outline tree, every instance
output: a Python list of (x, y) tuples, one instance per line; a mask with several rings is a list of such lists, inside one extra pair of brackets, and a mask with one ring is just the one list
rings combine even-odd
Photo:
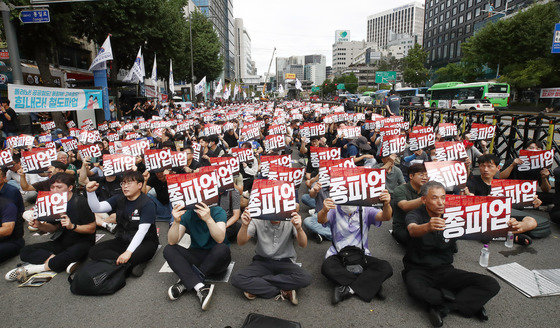
[(413, 86), (421, 86), (425, 85), (427, 78), (428, 80), (429, 71), (424, 65), (426, 62), (428, 54), (422, 48), (417, 42), (413, 48), (409, 49), (407, 56), (403, 58), (402, 62), (403, 72), (403, 76), (404, 82), (409, 84)]
[[(198, 12), (191, 13), (193, 41), (194, 74), (197, 82), (205, 76), (209, 82), (210, 81), (216, 80), (220, 75), (223, 69), (224, 61), (220, 54), (221, 44), (211, 22), (202, 14)], [(190, 59), (190, 47), (189, 36), (187, 33), (187, 45), (186, 49), (187, 55)], [(190, 75), (186, 80), (190, 82)]]
[(401, 61), (397, 59), (393, 56), (385, 58), (384, 58), (379, 61), (376, 66), (378, 71), (400, 71), (401, 69)]
[(450, 82), (452, 81), (469, 83), (467, 82), (473, 82), (479, 79), (483, 76), (483, 72), (481, 66), (476, 64), (461, 62), (457, 63), (451, 63), (435, 71), (435, 82)]

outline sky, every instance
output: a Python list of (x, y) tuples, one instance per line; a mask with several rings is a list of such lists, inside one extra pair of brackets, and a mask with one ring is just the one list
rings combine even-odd
[[(317, 54), (322, 54), (326, 56), (328, 67), (332, 62), (332, 45), (334, 41), (336, 30), (350, 30), (350, 40), (365, 40), (367, 29), (367, 17), (379, 12), (413, 2), (412, 0), (395, 0), (391, 1), (381, 0), (239, 0), (232, 0), (234, 18), (242, 18), (251, 39), (252, 47), (252, 58), (256, 63), (258, 75), (266, 75), (274, 47), (276, 47), (276, 57), (284, 57)], [(271, 68), (271, 75), (275, 72), (274, 61)]]

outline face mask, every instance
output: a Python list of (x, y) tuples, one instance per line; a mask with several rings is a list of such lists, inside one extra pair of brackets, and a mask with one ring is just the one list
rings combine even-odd
[(358, 206), (347, 206), (341, 205), (341, 210), (348, 215), (350, 215), (356, 211), (357, 207)]

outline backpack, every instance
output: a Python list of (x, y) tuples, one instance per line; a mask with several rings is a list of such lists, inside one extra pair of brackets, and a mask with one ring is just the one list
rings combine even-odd
[(302, 327), (300, 323), (286, 320), (274, 317), (264, 315), (255, 313), (250, 313), (246, 318), (242, 328), (300, 328)]
[(122, 288), (126, 285), (126, 269), (128, 268), (128, 264), (120, 265), (116, 265), (115, 261), (111, 260), (88, 260), (72, 275), (67, 278), (70, 283), (70, 289), (73, 294), (80, 295), (109, 295), (114, 293)]

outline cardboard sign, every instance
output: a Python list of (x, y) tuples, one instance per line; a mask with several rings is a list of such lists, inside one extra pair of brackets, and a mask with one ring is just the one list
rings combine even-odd
[(206, 124), (203, 130), (203, 135), (206, 136), (219, 135), (222, 133), (221, 128), (221, 126), (216, 124)]
[(382, 127), (380, 130), (379, 134), (381, 137), (388, 136), (392, 136), (399, 135), (401, 134), (400, 129), (401, 128), (393, 127)]
[(225, 164), (221, 164), (216, 166), (212, 166), (200, 167), (197, 171), (203, 173), (216, 172), (218, 179), (218, 185), (219, 193), (222, 194), (230, 190), (233, 190), (234, 186), (234, 182), (233, 175), (229, 167)]
[(260, 130), (259, 128), (255, 126), (256, 127), (245, 128), (241, 129), (239, 140), (241, 142), (250, 141), (248, 140), (258, 139), (260, 136)]
[(56, 128), (56, 125), (54, 121), (49, 121), (45, 122), (41, 122), (40, 124), (43, 131), (48, 131)]
[(67, 120), (66, 125), (68, 129), (75, 128), (76, 128), (76, 126), (75, 122), (71, 120), (72, 121), (68, 121)]
[(218, 186), (218, 177), (216, 171), (206, 173), (198, 172), (196, 173), (167, 175), (167, 182), (170, 201), (173, 207), (177, 205), (182, 205), (188, 209), (193, 209), (197, 203), (203, 203), (210, 207), (218, 204), (219, 191)]
[(85, 130), (81, 130), (78, 139), (82, 144), (92, 144), (96, 142), (101, 142), (101, 139), (100, 132), (96, 130), (89, 131)]
[(0, 150), (0, 167), (2, 167), (3, 168), (12, 166), (14, 164), (12, 155), (12, 151), (10, 149), (6, 149), (4, 150)]
[(421, 149), (425, 149), (430, 146), (432, 146), (435, 144), (435, 140), (436, 138), (435, 133), (410, 133), (409, 136), (409, 146), (411, 151), (415, 151)]
[(171, 155), (172, 165), (171, 169), (180, 168), (181, 168), (188, 165), (188, 160), (186, 152), (182, 151), (170, 151)]
[(370, 206), (379, 203), (379, 197), (384, 189), (386, 180), (385, 169), (377, 169), (361, 167), (350, 168), (338, 167), (331, 167), (329, 170), (330, 180), (329, 193), (335, 204), (365, 206)]
[(103, 154), (103, 170), (104, 176), (111, 176), (133, 170), (135, 163), (135, 157), (130, 155), (120, 154)]
[(487, 240), (506, 236), (509, 229), (508, 224), (510, 218), (512, 202), (511, 198), (506, 197), (476, 196), (446, 195), (445, 211), (443, 215), (446, 225), (442, 236), (447, 239), (457, 238), (464, 239)]
[(318, 171), (319, 177), (319, 182), (322, 188), (328, 188), (330, 185), (330, 181), (329, 168), (334, 167), (351, 168), (356, 167), (355, 163), (353, 158), (342, 158), (344, 159), (328, 160), (320, 160), (319, 173)]
[(99, 145), (97, 144), (93, 144), (95, 145), (78, 145), (78, 152), (80, 155), (82, 160), (88, 157), (101, 157), (102, 153)]
[(66, 138), (60, 140), (64, 152), (66, 152), (73, 151), (78, 149), (78, 140), (74, 138)]
[(456, 124), (450, 123), (440, 123), (438, 126), (438, 134), (442, 137), (448, 137), (457, 136), (458, 134), (458, 129)]
[(350, 139), (355, 139), (360, 136), (361, 136), (361, 127), (359, 126), (348, 126), (346, 127), (337, 129), (337, 135), (339, 138)]
[(464, 144), (461, 142), (449, 141), (444, 142), (435, 142), (435, 155), (438, 161), (452, 161), (459, 160), (464, 161), (467, 159), (468, 155), (465, 148)]
[(286, 125), (272, 125), (268, 128), (268, 132), (270, 135), (274, 135), (279, 134), (283, 135), (287, 133), (287, 129)]
[(287, 167), (275, 164), (271, 164), (268, 175), (268, 179), (294, 183), (296, 189), (300, 186), (302, 181), (305, 174), (305, 167), (301, 168), (295, 168)]
[(303, 137), (308, 138), (316, 136), (324, 136), (326, 133), (327, 129), (326, 124), (322, 123), (304, 123), (300, 128), (300, 136)]
[(227, 166), (228, 168), (234, 175), (239, 173), (240, 165), (240, 164), (239, 160), (235, 157), (210, 157), (209, 160), (212, 166), (222, 165), (222, 164)]
[(519, 171), (540, 170), (544, 168), (550, 168), (554, 161), (554, 150), (553, 149), (549, 150), (536, 151), (530, 150), (520, 150), (519, 154), (520, 154), (519, 158), (524, 162), (517, 167)]
[(57, 154), (55, 148), (35, 148), (28, 151), (22, 151), (21, 161), (21, 165), (24, 173), (38, 173), (47, 171), (52, 161), (57, 159)]
[(294, 184), (281, 181), (258, 179), (254, 180), (247, 209), (253, 219), (270, 220), (278, 221), (283, 220), (291, 220), (291, 213), (296, 211), (295, 189)]
[(433, 133), (434, 131), (434, 127), (432, 126), (414, 126), (411, 132), (414, 133)]
[(144, 153), (144, 161), (146, 168), (146, 170), (151, 171), (162, 171), (168, 169), (172, 169), (173, 161), (170, 149), (146, 149)]
[(240, 163), (249, 162), (253, 162), (255, 159), (254, 153), (252, 149), (250, 148), (244, 148), (234, 147), (236, 148), (231, 148), (231, 154), (238, 159)]
[(33, 208), (33, 218), (39, 221), (53, 223), (60, 220), (62, 215), (67, 212), (68, 195), (66, 192), (62, 193), (58, 193), (47, 191), (39, 191), (38, 194), (35, 206)]
[(35, 137), (29, 135), (21, 134), (23, 135), (15, 136), (11, 136), (6, 138), (6, 142), (7, 148), (22, 148), (31, 147), (34, 145)]
[(286, 148), (286, 143), (284, 135), (269, 135), (265, 137), (264, 142), (265, 150), (268, 154), (269, 153), (275, 152), (283, 149)]
[(149, 140), (145, 139), (141, 139), (143, 140), (128, 140), (122, 141), (122, 153), (127, 155), (138, 156), (142, 156), (145, 152), (145, 150), (150, 149), (150, 144)]
[(285, 155), (277, 155), (261, 156), (260, 158), (261, 164), (260, 168), (261, 174), (264, 178), (268, 177), (268, 174), (270, 167), (271, 164), (275, 164), (284, 166), (289, 167), (291, 167), (291, 155), (287, 154)]
[(494, 137), (496, 128), (494, 125), (483, 124), (477, 123), (473, 123), (471, 126), (470, 132), (470, 136), (469, 140), (471, 141), (482, 140), (490, 140)]
[(533, 204), (537, 191), (537, 181), (531, 180), (517, 180), (497, 179), (493, 179), (491, 186), (491, 191), (490, 196), (501, 197), (507, 197), (511, 199), (513, 208), (520, 209), (527, 209), (534, 208)]
[(119, 137), (118, 133), (108, 133), (106, 137), (109, 142), (119, 141), (118, 140), (120, 139), (120, 135)]
[(424, 162), (427, 172), (430, 181), (435, 181), (439, 182), (445, 186), (447, 190), (457, 187), (461, 189), (465, 188), (468, 177), (465, 163), (460, 161), (444, 161), (440, 162), (439, 161), (435, 162)]
[(341, 148), (337, 147), (310, 147), (310, 158), (311, 164), (313, 168), (319, 168), (321, 160), (336, 160), (341, 158)]
[(104, 132), (102, 131), (107, 131), (109, 128), (108, 123), (106, 122), (98, 125), (98, 130)]
[(382, 142), (381, 155), (382, 157), (386, 157), (392, 154), (399, 154), (403, 153), (406, 148), (406, 135), (387, 135), (382, 138)]

